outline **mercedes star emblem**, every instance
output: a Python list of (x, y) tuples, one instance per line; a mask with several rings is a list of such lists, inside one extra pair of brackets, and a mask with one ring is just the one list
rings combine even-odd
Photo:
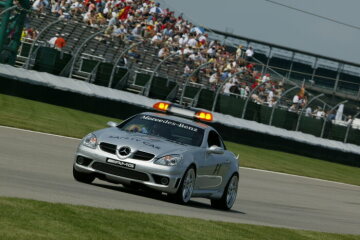
[(130, 147), (124, 146), (125, 147), (121, 147), (119, 150), (119, 155), (124, 156), (128, 156), (131, 152), (131, 151)]

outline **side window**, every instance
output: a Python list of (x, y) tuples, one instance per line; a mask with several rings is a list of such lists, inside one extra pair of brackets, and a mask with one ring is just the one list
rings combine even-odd
[(208, 147), (210, 147), (214, 145), (218, 146), (219, 147), (223, 147), (222, 143), (218, 134), (214, 131), (210, 131), (208, 137)]

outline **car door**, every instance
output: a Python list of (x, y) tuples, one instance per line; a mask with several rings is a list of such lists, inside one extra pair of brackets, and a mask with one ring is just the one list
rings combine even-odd
[(225, 152), (224, 145), (219, 135), (215, 131), (211, 130), (208, 135), (207, 144), (207, 149), (210, 147), (215, 145), (224, 149), (224, 152), (220, 154), (218, 153), (209, 153), (207, 150), (204, 155), (204, 159), (200, 162), (197, 177), (197, 188), (203, 190), (207, 189), (210, 190), (217, 189), (221, 184), (224, 176), (228, 170), (230, 165), (230, 162), (227, 157)]

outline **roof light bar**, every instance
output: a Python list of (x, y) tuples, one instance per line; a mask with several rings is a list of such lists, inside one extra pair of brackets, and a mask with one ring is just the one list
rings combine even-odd
[(211, 122), (213, 120), (213, 116), (212, 113), (205, 111), (197, 109), (191, 108), (185, 108), (182, 106), (175, 104), (174, 104), (167, 102), (156, 102), (153, 106), (153, 108), (159, 111), (170, 113), (183, 117), (194, 119), (194, 118), (201, 121)]

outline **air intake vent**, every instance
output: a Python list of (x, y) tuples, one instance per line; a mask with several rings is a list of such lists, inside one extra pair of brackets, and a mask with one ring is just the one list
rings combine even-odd
[(152, 157), (153, 159), (155, 155), (150, 153), (140, 151), (136, 151), (133, 155), (132, 159), (133, 157), (133, 159), (147, 161), (152, 159)]
[(111, 144), (103, 142), (100, 143), (100, 148), (101, 150), (112, 154), (116, 154), (116, 145)]
[(140, 172), (124, 168), (115, 166), (108, 164), (97, 162), (96, 162), (92, 164), (92, 168), (93, 168), (102, 172), (114, 175), (128, 178), (132, 179), (145, 181), (149, 181), (149, 178), (147, 174)]

